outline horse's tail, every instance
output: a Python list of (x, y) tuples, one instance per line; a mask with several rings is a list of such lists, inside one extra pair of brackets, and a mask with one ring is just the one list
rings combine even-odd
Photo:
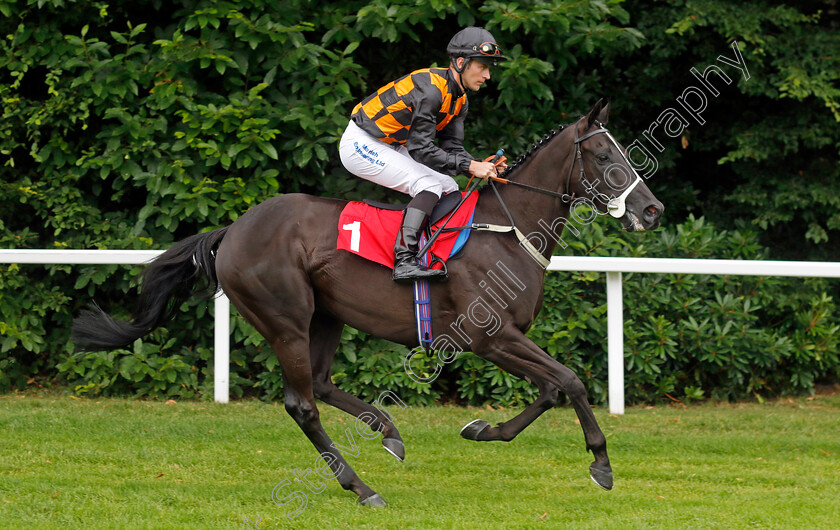
[(77, 351), (93, 351), (114, 349), (126, 346), (168, 320), (182, 303), (194, 295), (212, 296), (219, 288), (215, 265), (215, 249), (226, 233), (227, 226), (210, 232), (194, 235), (179, 242), (151, 262), (144, 270), (139, 304), (130, 322), (115, 319), (106, 313), (94, 303), (74, 320), (70, 338), (75, 342)]

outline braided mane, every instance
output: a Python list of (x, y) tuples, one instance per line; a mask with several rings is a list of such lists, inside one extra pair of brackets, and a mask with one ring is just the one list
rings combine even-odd
[(562, 124), (547, 133), (535, 143), (523, 154), (517, 157), (512, 164), (508, 165), (507, 169), (498, 176), (504, 178), (531, 157), (536, 152), (549, 142), (552, 138), (562, 131), (571, 124)]

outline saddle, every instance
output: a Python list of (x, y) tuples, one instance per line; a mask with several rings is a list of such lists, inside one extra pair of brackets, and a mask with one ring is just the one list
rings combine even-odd
[[(462, 194), (456, 192), (452, 192), (442, 196), (433, 209), (429, 218), (428, 224), (433, 225), (439, 222), (455, 208), (462, 198)], [(403, 211), (408, 205), (408, 203), (400, 204), (385, 203), (368, 199), (361, 201), (372, 207), (389, 211)]]
[[(337, 241), (336, 248), (348, 251), (392, 269), (394, 260), (393, 254), (394, 242), (402, 220), (402, 211), (407, 206), (367, 201), (351, 201), (344, 208), (339, 216)], [(443, 268), (446, 261), (463, 248), (470, 234), (470, 229), (441, 233), (427, 253), (430, 268)], [(454, 209), (465, 194), (456, 192), (443, 196), (434, 209), (430, 218), (431, 231), (436, 230)], [(478, 193), (471, 193), (448, 222), (447, 228), (470, 226), (478, 197)]]
[[(390, 268), (394, 265), (394, 242), (402, 221), (402, 212), (407, 205), (397, 205), (365, 200), (361, 202), (349, 202), (339, 216), (337, 247)], [(451, 231), (442, 230), (428, 249), (420, 258), (420, 263), (427, 268), (445, 269), (447, 260), (456, 255), (466, 243), (473, 225), (472, 221), (479, 193), (451, 193), (443, 196), (433, 210), (427, 227), (420, 236), (420, 247), (424, 250), (431, 233), (446, 223), (447, 228), (459, 228)], [(418, 342), (429, 354), (433, 340), (431, 309), (431, 293), (428, 280), (414, 281), (414, 309)], [(454, 210), (462, 200), (461, 208)]]

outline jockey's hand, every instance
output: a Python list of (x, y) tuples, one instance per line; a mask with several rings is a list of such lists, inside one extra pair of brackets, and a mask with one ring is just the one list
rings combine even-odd
[(482, 161), (472, 160), (469, 167), (469, 171), (471, 175), (486, 181), (491, 177), (497, 176), (496, 166), (490, 162)]
[(508, 168), (506, 162), (507, 158), (503, 155), (494, 162), (492, 160), (498, 155), (491, 155), (486, 158), (484, 161), (494, 163), (498, 174)]

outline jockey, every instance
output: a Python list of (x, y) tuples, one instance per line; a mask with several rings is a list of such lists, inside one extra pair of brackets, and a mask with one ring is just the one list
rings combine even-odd
[(404, 212), (400, 230), (395, 241), (393, 279), (403, 284), (420, 279), (438, 280), (446, 277), (445, 271), (423, 268), (417, 260), (419, 233), (441, 195), (458, 191), (458, 186), (452, 176), (461, 173), (484, 179), (497, 175), (497, 167), (504, 169), (504, 163), (496, 164), (475, 158), (463, 148), (464, 120), (468, 106), (466, 90), (477, 91), (490, 77), (490, 67), (506, 59), (491, 33), (480, 27), (467, 27), (454, 35), (447, 47), (450, 58), (449, 68), (428, 68), (415, 71), (382, 87), (355, 106), (339, 147), (340, 158), (345, 168), (355, 175), (406, 194), (412, 197)]

